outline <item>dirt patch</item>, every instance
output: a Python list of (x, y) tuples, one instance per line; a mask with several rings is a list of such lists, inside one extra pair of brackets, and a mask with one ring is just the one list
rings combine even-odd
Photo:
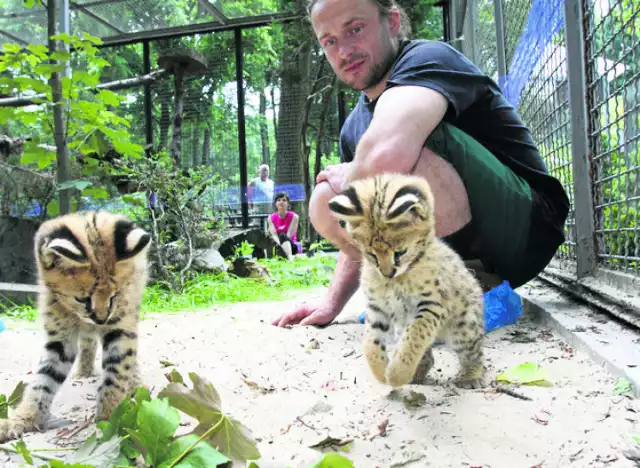
[[(524, 387), (517, 390), (532, 401), (496, 393), (491, 387), (481, 390), (457, 390), (448, 384), (458, 367), (454, 355), (446, 348), (436, 347), (436, 363), (429, 386), (410, 386), (395, 392), (373, 380), (360, 349), (363, 327), (354, 319), (362, 309), (363, 299), (357, 294), (335, 325), (321, 329), (309, 328), (278, 329), (270, 325), (271, 319), (302, 299), (285, 302), (237, 304), (198, 312), (152, 315), (141, 323), (141, 367), (144, 379), (156, 392), (166, 385), (164, 361), (170, 361), (183, 374), (193, 371), (210, 380), (221, 394), (224, 409), (252, 429), (263, 457), (259, 467), (311, 467), (319, 451), (308, 448), (330, 436), (342, 442), (351, 441), (345, 454), (359, 467), (596, 467), (627, 467), (636, 466), (621, 454), (632, 434), (636, 433), (640, 409), (636, 400), (612, 395), (615, 378), (581, 352), (571, 349), (562, 339), (523, 316), (519, 324), (492, 332), (487, 340), (488, 382), (507, 368), (530, 360), (548, 368), (554, 387)], [(0, 335), (0, 393), (7, 393), (36, 366), (41, 344), (38, 326), (30, 323), (17, 328), (8, 323), (9, 329)], [(54, 413), (69, 430), (93, 415), (97, 379), (67, 381), (54, 402)], [(73, 444), (84, 439), (92, 429), (92, 425), (69, 438), (55, 438), (60, 426), (43, 433), (24, 436), (28, 446), (34, 448)], [(20, 459), (0, 453), (0, 466), (19, 466)], [(322, 297), (322, 291), (302, 296), (309, 301)]]

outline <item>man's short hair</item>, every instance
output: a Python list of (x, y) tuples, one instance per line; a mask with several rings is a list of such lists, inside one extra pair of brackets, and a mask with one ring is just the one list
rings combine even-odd
[[(409, 39), (412, 31), (410, 19), (402, 7), (399, 6), (395, 0), (368, 0), (375, 5), (380, 13), (381, 17), (386, 18), (389, 12), (392, 8), (396, 8), (400, 13), (400, 22), (401, 20), (399, 35), (401, 39)], [(307, 5), (307, 12), (310, 18), (312, 9), (319, 0), (308, 0)]]

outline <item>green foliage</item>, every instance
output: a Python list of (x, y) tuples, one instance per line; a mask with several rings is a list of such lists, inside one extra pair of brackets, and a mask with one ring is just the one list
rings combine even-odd
[[(212, 384), (194, 373), (188, 373), (194, 388), (187, 387), (181, 375), (175, 369), (172, 374), (174, 380), (155, 397), (151, 396), (148, 389), (140, 387), (129, 397), (125, 398), (114, 410), (110, 419), (97, 423), (97, 430), (66, 460), (49, 460), (49, 468), (72, 468), (93, 467), (97, 468), (124, 467), (135, 467), (141, 456), (146, 466), (162, 468), (181, 468), (230, 467), (231, 459), (240, 461), (255, 460), (261, 456), (248, 428), (222, 411), (220, 396)], [(180, 425), (180, 412), (197, 419), (200, 424), (189, 434), (177, 436), (176, 432)], [(38, 457), (36, 450), (30, 451), (21, 439), (14, 447), (15, 452), (21, 454), (28, 464), (33, 464), (33, 458)]]
[[(0, 107), (0, 124), (7, 126), (10, 134), (28, 136), (20, 164), (37, 171), (49, 170), (56, 160), (56, 155), (52, 132), (53, 124), (52, 106), (62, 106), (72, 171), (76, 179), (58, 187), (57, 190), (72, 189), (74, 193), (100, 197), (108, 196), (108, 191), (94, 187), (104, 185), (104, 178), (99, 177), (117, 173), (117, 169), (107, 162), (99, 163), (99, 159), (112, 149), (123, 159), (143, 157), (143, 147), (132, 142), (129, 132), (130, 120), (116, 114), (115, 110), (124, 99), (112, 91), (96, 89), (102, 72), (110, 64), (99, 56), (97, 45), (101, 44), (101, 40), (87, 34), (76, 36), (61, 34), (53, 37), (75, 51), (73, 56), (64, 50), (50, 54), (45, 46), (32, 44), (24, 49), (15, 44), (3, 44), (3, 53), (0, 57), (0, 94), (32, 97), (39, 106), (13, 107)], [(50, 80), (53, 73), (60, 73), (66, 69), (69, 73), (62, 77), (62, 101), (58, 103), (53, 102)], [(58, 215), (56, 203), (48, 205), (49, 215)], [(97, 164), (101, 166), (102, 171), (96, 171)], [(71, 67), (72, 61), (77, 66)]]
[(207, 186), (217, 182), (218, 178), (209, 168), (192, 168), (184, 169), (176, 168), (170, 155), (163, 151), (144, 159), (132, 161), (121, 169), (132, 184), (153, 193), (156, 201), (149, 209), (142, 191), (137, 196), (130, 195), (124, 199), (127, 206), (127, 213), (141, 226), (151, 233), (153, 241), (150, 256), (153, 267), (152, 274), (155, 284), (160, 284), (174, 292), (182, 291), (187, 280), (194, 278), (195, 272), (192, 268), (196, 248), (209, 248), (223, 229), (223, 220), (205, 204), (200, 195)]
[(25, 386), (24, 382), (19, 382), (8, 398), (5, 394), (0, 394), (0, 419), (8, 419), (8, 412), (9, 408), (15, 408), (21, 400), (24, 393)]
[(265, 284), (255, 279), (236, 277), (225, 272), (216, 274), (201, 274), (194, 278), (186, 281), (182, 292), (178, 294), (172, 293), (160, 285), (152, 285), (147, 287), (144, 294), (143, 313), (168, 312), (183, 310), (201, 310), (214, 305), (243, 302), (270, 301), (284, 300), (290, 297), (292, 291), (302, 291), (329, 284), (336, 264), (336, 258), (331, 255), (317, 255), (312, 258), (297, 256), (290, 262), (279, 259), (266, 259), (257, 261), (267, 266), (274, 281), (270, 284)]

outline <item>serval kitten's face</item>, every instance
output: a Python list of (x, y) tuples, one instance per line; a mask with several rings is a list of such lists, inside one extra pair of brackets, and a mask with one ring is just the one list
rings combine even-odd
[(127, 301), (120, 294), (125, 286), (136, 281), (146, 281), (146, 262), (150, 236), (125, 216), (104, 212), (83, 212), (59, 217), (43, 223), (35, 236), (35, 246), (41, 283), (54, 295), (53, 299), (87, 323), (100, 325), (117, 323), (120, 319), (119, 313), (127, 310), (117, 306), (119, 301)]
[(433, 196), (425, 179), (418, 177), (399, 174), (384, 174), (363, 180), (355, 181), (343, 193), (330, 200), (329, 207), (337, 218), (345, 222), (347, 230), (353, 242), (362, 253), (365, 259), (386, 278), (394, 278), (406, 273), (424, 254), (427, 244), (434, 239)]

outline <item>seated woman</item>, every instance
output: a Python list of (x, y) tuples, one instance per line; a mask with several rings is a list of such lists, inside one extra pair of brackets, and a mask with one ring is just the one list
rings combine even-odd
[(296, 244), (296, 236), (299, 220), (299, 216), (290, 210), (290, 200), (288, 194), (284, 192), (279, 192), (275, 197), (274, 205), (277, 211), (271, 214), (268, 219), (268, 228), (271, 236), (277, 244), (281, 246), (288, 260), (292, 260), (293, 256), (298, 252), (298, 248)]

